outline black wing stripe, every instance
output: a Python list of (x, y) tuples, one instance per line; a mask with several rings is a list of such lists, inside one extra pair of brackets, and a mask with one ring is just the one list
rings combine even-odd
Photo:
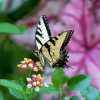
[(65, 47), (65, 45), (66, 47), (69, 42), (72, 35), (74, 31), (72, 30), (70, 30), (66, 32), (69, 32), (66, 34), (69, 34), (67, 38), (67, 35), (66, 38), (64, 42), (61, 47), (62, 51)]
[(55, 40), (51, 39), (50, 41), (55, 47)]
[(56, 37), (53, 38), (56, 40), (58, 40), (58, 38)]
[(44, 24), (45, 24), (47, 30), (50, 37), (51, 39), (51, 34), (49, 26), (47, 22), (47, 19), (45, 15), (43, 15)]
[(43, 45), (41, 41), (36, 37), (36, 39), (41, 46)]
[(37, 33), (40, 37), (44, 38), (41, 36), (43, 35), (39, 33), (39, 31), (37, 31), (37, 32), (36, 35)]

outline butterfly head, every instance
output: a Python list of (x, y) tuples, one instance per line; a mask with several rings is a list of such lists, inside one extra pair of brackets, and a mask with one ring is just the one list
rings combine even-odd
[(39, 54), (38, 50), (36, 50), (32, 52), (35, 54), (33, 55), (38, 56)]
[(44, 60), (43, 55), (38, 51), (40, 50), (37, 50), (33, 51), (34, 55), (40, 59), (38, 59), (41, 63), (43, 67), (44, 65)]

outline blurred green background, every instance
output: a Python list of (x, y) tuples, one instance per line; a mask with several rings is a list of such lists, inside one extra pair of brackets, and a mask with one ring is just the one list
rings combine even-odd
[[(16, 67), (17, 64), (20, 63), (21, 59), (22, 61), (24, 57), (28, 57), (29, 58), (32, 53), (31, 49), (30, 51), (26, 49), (22, 46), (19, 45), (14, 41), (10, 38), (11, 33), (6, 33), (2, 32), (4, 33), (0, 33), (0, 78), (3, 79), (9, 79), (9, 80), (11, 79), (18, 80), (23, 77), (25, 77), (25, 72), (24, 72)], [(35, 8), (36, 10), (40, 3), (40, 0), (2, 0), (4, 1), (0, 1), (0, 23), (5, 22), (9, 23), (16, 24), (16, 22), (25, 16), (26, 16), (32, 12), (33, 12), (32, 15), (36, 14), (35, 13)], [(16, 98), (12, 97), (9, 93), (7, 89), (3, 87), (0, 87), (0, 92), (1, 90), (4, 96), (4, 100), (16, 100)], [(10, 30), (12, 30), (11, 28)], [(0, 96), (1, 98), (1, 94)]]

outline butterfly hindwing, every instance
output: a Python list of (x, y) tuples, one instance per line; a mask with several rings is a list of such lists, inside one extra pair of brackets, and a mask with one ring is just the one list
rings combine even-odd
[(70, 39), (73, 32), (74, 31), (70, 30), (69, 31), (61, 33), (55, 37), (54, 37), (45, 43), (41, 49), (41, 53), (43, 54), (44, 58), (46, 58), (51, 66), (54, 67), (62, 67), (67, 66), (66, 63), (68, 57), (67, 53), (68, 54), (66, 50), (65, 51), (65, 47), (68, 43)]
[(36, 35), (36, 44), (39, 51), (43, 45), (49, 40), (50, 40), (51, 36), (51, 33), (48, 25), (47, 20), (45, 15), (44, 15), (40, 17), (38, 23), (37, 22)]

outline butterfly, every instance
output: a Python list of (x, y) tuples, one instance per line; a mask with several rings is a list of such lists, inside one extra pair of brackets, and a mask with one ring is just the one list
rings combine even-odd
[(52, 37), (49, 26), (48, 25), (47, 19), (45, 15), (42, 15), (42, 17), (41, 15), (37, 24), (35, 37), (36, 41), (37, 53), (37, 57), (38, 55), (42, 65), (45, 66), (45, 62), (46, 62), (51, 66), (54, 68), (63, 67), (67, 66), (68, 68), (67, 61), (68, 63), (67, 57), (68, 59), (68, 53), (65, 49), (65, 48), (70, 40), (71, 37), (73, 33), (73, 30), (69, 30), (65, 32), (63, 32), (54, 37)]

